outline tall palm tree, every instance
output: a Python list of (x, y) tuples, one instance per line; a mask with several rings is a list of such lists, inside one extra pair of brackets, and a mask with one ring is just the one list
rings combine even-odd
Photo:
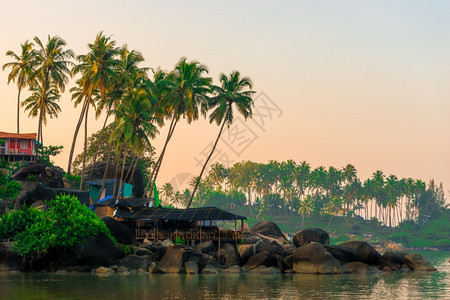
[(79, 81), (80, 91), (81, 89), (84, 96), (84, 101), (83, 108), (80, 114), (79, 120), (76, 127), (69, 156), (68, 169), (68, 173), (70, 174), (75, 145), (79, 129), (84, 118), (88, 114), (89, 103), (91, 103), (92, 97), (96, 90), (99, 90), (100, 100), (104, 101), (107, 91), (118, 77), (115, 68), (118, 62), (115, 57), (118, 51), (115, 45), (115, 41), (111, 41), (109, 37), (105, 37), (101, 31), (97, 35), (93, 44), (88, 44), (89, 52), (84, 55), (79, 55), (77, 58), (78, 63), (72, 70), (72, 74), (75, 75), (81, 72), (81, 77)]
[(60, 95), (55, 87), (51, 87), (45, 91), (44, 90), (42, 84), (35, 84), (32, 88), (32, 95), (22, 102), (22, 106), (25, 106), (25, 111), (30, 111), (28, 116), (35, 117), (39, 115), (42, 116), (42, 121), (45, 126), (47, 123), (47, 115), (51, 118), (58, 117), (58, 113), (62, 111), (57, 103), (59, 101)]
[[(51, 37), (49, 34), (46, 45), (37, 37), (33, 38), (38, 48), (35, 52), (33, 63), (35, 70), (31, 76), (31, 80), (40, 82), (42, 90), (41, 95), (44, 97), (41, 102), (42, 106), (46, 101), (45, 97), (50, 94), (47, 91), (53, 88), (58, 93), (64, 92), (66, 83), (68, 82), (70, 73), (70, 68), (73, 64), (71, 60), (74, 56), (73, 50), (65, 49), (66, 43), (63, 39), (57, 36)], [(39, 114), (38, 135), (37, 140), (41, 143), (43, 143), (42, 129), (43, 115), (42, 116), (43, 110), (42, 107)]]
[[(110, 142), (114, 142), (116, 146), (115, 149), (118, 154), (123, 145), (127, 148), (131, 149), (137, 156), (143, 153), (145, 149), (149, 149), (151, 146), (150, 139), (154, 139), (158, 131), (155, 125), (157, 121), (152, 112), (153, 111), (152, 107), (154, 103), (154, 100), (145, 88), (138, 87), (131, 91), (127, 92), (124, 96), (122, 101), (117, 107), (114, 112), (116, 116), (116, 126), (110, 137)], [(124, 151), (124, 155), (121, 174), (119, 189), (120, 190), (124, 180), (123, 176), (126, 158), (126, 151)]]
[(164, 89), (168, 89), (161, 99), (161, 107), (171, 121), (165, 143), (161, 152), (159, 158), (151, 175), (149, 183), (146, 188), (146, 192), (149, 190), (151, 198), (153, 190), (153, 185), (155, 184), (167, 146), (172, 136), (176, 126), (181, 117), (185, 118), (189, 124), (198, 119), (200, 113), (206, 114), (207, 102), (207, 95), (210, 91), (211, 77), (204, 77), (204, 73), (208, 73), (207, 67), (195, 61), (187, 62), (187, 58), (181, 58), (174, 70), (166, 76), (162, 73), (155, 74), (163, 77), (158, 80), (164, 82)]
[[(217, 125), (222, 124), (218, 135), (211, 151), (205, 162), (201, 171), (196, 185), (192, 193), (191, 198), (187, 206), (189, 208), (196, 191), (198, 184), (209, 161), (217, 145), (225, 125), (230, 126), (233, 122), (234, 118), (233, 113), (233, 105), (237, 107), (238, 112), (246, 119), (252, 116), (252, 111), (251, 107), (253, 104), (252, 95), (256, 92), (251, 90), (252, 86), (250, 79), (246, 77), (241, 77), (239, 71), (233, 71), (228, 78), (225, 74), (221, 74), (220, 79), (222, 86), (212, 86), (212, 92), (216, 95), (209, 99), (209, 107), (213, 109), (213, 110), (210, 116), (210, 123), (215, 121)], [(244, 90), (248, 88), (250, 90)]]
[(8, 75), (8, 79), (7, 83), (15, 82), (18, 88), (17, 107), (17, 133), (20, 133), (19, 125), (20, 113), (20, 98), (21, 90), (27, 87), (30, 83), (30, 78), (34, 71), (33, 66), (34, 57), (35, 53), (33, 49), (34, 44), (26, 40), (21, 46), (21, 51), (20, 55), (16, 54), (11, 50), (6, 51), (6, 56), (13, 57), (14, 61), (7, 63), (3, 65), (2, 69), (5, 70), (5, 68), (12, 68)]

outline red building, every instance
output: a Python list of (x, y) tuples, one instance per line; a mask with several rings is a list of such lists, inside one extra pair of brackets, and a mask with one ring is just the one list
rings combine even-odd
[(25, 160), (34, 160), (35, 156), (36, 133), (32, 133), (18, 134), (14, 133), (0, 132), (0, 156), (6, 160), (10, 161)]

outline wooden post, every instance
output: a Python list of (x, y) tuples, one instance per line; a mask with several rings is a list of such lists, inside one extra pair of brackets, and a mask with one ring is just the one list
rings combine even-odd
[(156, 228), (157, 220), (155, 220), (154, 223), (154, 241), (156, 244), (157, 237)]
[(221, 244), (221, 231), (219, 227), (218, 231), (219, 229), (219, 234), (218, 249), (218, 260), (220, 264), (220, 260)]

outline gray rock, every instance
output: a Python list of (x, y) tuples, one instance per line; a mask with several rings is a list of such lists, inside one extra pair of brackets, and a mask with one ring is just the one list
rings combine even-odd
[(293, 270), (297, 273), (302, 273), (313, 274), (317, 273), (322, 274), (339, 274), (344, 273), (342, 266), (339, 261), (335, 258), (326, 250), (322, 244), (314, 242), (312, 242), (298, 248), (293, 255)]
[(416, 254), (411, 254), (405, 255), (405, 264), (410, 268), (415, 271), (429, 271), (427, 272), (437, 271), (437, 269), (430, 264), (422, 255), (415, 253)]
[(266, 251), (263, 251), (258, 253), (250, 258), (245, 266), (246, 269), (254, 269), (260, 266), (264, 266), (269, 267), (274, 266), (278, 266), (278, 264), (276, 256)]
[(343, 264), (343, 266), (344, 270), (348, 272), (362, 274), (379, 274), (383, 272), (379, 269), (373, 266), (360, 262), (350, 262)]
[(296, 247), (300, 247), (312, 242), (316, 242), (325, 245), (329, 245), (329, 236), (327, 232), (319, 228), (312, 228), (308, 229), (302, 230), (296, 233), (293, 238), (293, 242)]
[(201, 273), (204, 274), (219, 274), (222, 270), (222, 268), (221, 268), (215, 264), (208, 263), (205, 267), (205, 268), (202, 269)]
[(363, 241), (351, 241), (340, 244), (340, 246), (345, 246), (350, 248), (354, 250), (358, 259), (358, 261), (363, 262), (370, 265), (377, 265), (380, 259), (381, 259), (381, 255), (370, 245), (367, 242)]
[(189, 261), (185, 263), (185, 267), (187, 275), (188, 274), (198, 274), (199, 268), (196, 262), (192, 261)]
[(165, 272), (160, 268), (156, 262), (152, 262), (148, 270), (149, 270), (149, 273), (156, 274), (164, 274)]
[(241, 267), (238, 265), (235, 265), (231, 266), (222, 270), (221, 269), (221, 273), (226, 274), (237, 274), (241, 273)]
[(101, 274), (106, 275), (114, 274), (116, 272), (113, 269), (105, 267), (100, 267), (95, 270), (95, 271), (97, 274)]

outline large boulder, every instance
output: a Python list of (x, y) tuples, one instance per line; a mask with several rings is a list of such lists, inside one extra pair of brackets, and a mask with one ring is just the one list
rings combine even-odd
[(400, 268), (404, 263), (405, 265), (405, 256), (409, 254), (407, 252), (393, 251), (388, 251), (383, 254), (382, 258), (395, 265), (396, 265), (397, 268)]
[(437, 271), (437, 269), (430, 264), (422, 255), (415, 253), (411, 254), (405, 255), (405, 264), (410, 268), (415, 271)]
[(258, 253), (251, 257), (245, 265), (245, 269), (247, 269), (251, 270), (256, 268), (260, 266), (264, 266), (269, 267), (274, 266), (278, 266), (278, 262), (276, 256), (273, 254), (266, 251), (262, 251)]
[(21, 181), (25, 181), (30, 177), (28, 176), (32, 176), (36, 177), (45, 171), (46, 167), (44, 164), (40, 163), (35, 163), (37, 164), (30, 164), (19, 169), (13, 174), (11, 178), (12, 180)]
[(228, 242), (224, 242), (221, 246), (220, 251), (219, 249), (218, 255), (220, 252), (220, 260), (219, 258), (219, 254), (217, 258), (219, 262), (223, 265), (230, 265), (237, 264), (238, 262), (238, 255), (237, 255), (235, 246)]
[(379, 261), (381, 258), (381, 256), (371, 245), (364, 241), (350, 241), (348, 242), (342, 243), (341, 246), (346, 246), (354, 250), (358, 259), (358, 261), (363, 262), (370, 265), (377, 265)]
[(284, 251), (282, 246), (276, 242), (274, 241), (270, 242), (272, 243), (267, 244), (263, 244), (259, 250), (260, 251), (266, 251), (275, 255), (283, 255), (283, 253)]
[(259, 252), (260, 252), (260, 248), (264, 245), (261, 241), (257, 243), (251, 244), (239, 244), (237, 249), (238, 251), (240, 264), (242, 265), (246, 264), (249, 259), (254, 255)]
[(60, 167), (46, 167), (44, 171), (37, 176), (36, 180), (51, 188), (64, 188), (64, 184), (63, 180), (64, 172)]
[(308, 229), (302, 230), (296, 233), (293, 238), (293, 242), (296, 247), (300, 247), (312, 242), (316, 242), (325, 245), (329, 245), (329, 236), (327, 232), (319, 228), (312, 228)]
[(185, 263), (187, 262), (192, 250), (184, 248), (178, 245), (173, 245), (168, 247), (165, 253), (161, 259), (159, 263), (159, 267), (166, 273), (185, 273)]
[(198, 274), (199, 268), (196, 262), (194, 261), (187, 261), (185, 264), (185, 269), (187, 274)]
[(18, 255), (16, 251), (13, 250), (14, 243), (12, 242), (2, 242), (4, 243), (0, 243), (0, 271), (4, 271), (21, 270), (22, 268), (22, 256)]
[(293, 263), (293, 270), (297, 273), (303, 273), (312, 274), (316, 273), (323, 274), (337, 274), (344, 273), (342, 266), (339, 261), (335, 258), (326, 250), (322, 244), (316, 242), (312, 242), (304, 246), (298, 248), (293, 255), (292, 259)]
[[(132, 182), (133, 188), (133, 192), (134, 196), (138, 198), (142, 198), (144, 193), (144, 187), (142, 170), (138, 167), (136, 167), (132, 178), (131, 178), (131, 172), (127, 172), (133, 167), (129, 165), (125, 165), (124, 174), (130, 174), (127, 178), (124, 179), (125, 182), (128, 183)], [(85, 172), (85, 176), (89, 176), (92, 168), (92, 175), (89, 179), (102, 179), (103, 177), (106, 165), (104, 162), (96, 162), (96, 163), (86, 168)], [(115, 178), (115, 173), (116, 165), (112, 164), (109, 164), (107, 173), (105, 178)], [(120, 169), (123, 166), (119, 166)]]
[(211, 241), (202, 241), (204, 242), (200, 242), (195, 245), (195, 249), (203, 253), (208, 253), (213, 252), (215, 251), (215, 247), (213, 242)]
[(154, 255), (136, 256), (138, 255), (129, 255), (117, 262), (118, 266), (123, 266), (131, 270), (137, 270), (141, 269), (148, 270), (151, 264), (152, 263), (156, 261)]
[(114, 243), (104, 234), (102, 233), (97, 236), (89, 239), (85, 242), (79, 245), (73, 247), (72, 251), (79, 265), (106, 266), (110, 265), (115, 261), (125, 256), (125, 253), (121, 250), (115, 247)]
[(44, 164), (38, 163), (34, 164), (31, 164), (21, 168), (15, 172), (15, 173), (12, 177), (13, 180), (21, 181), (25, 181), (31, 177), (29, 176), (33, 176), (36, 181), (41, 183), (48, 187), (55, 188), (64, 188), (63, 176), (64, 172), (60, 167), (46, 167)]
[(361, 274), (377, 274), (382, 273), (382, 271), (375, 267), (361, 262), (349, 262), (344, 264), (343, 263), (343, 267), (346, 272), (356, 273)]
[(287, 241), (286, 237), (276, 223), (268, 221), (263, 221), (253, 226), (251, 230), (254, 234), (259, 234), (270, 237), (275, 238), (282, 238), (286, 240)]
[(334, 257), (343, 263), (353, 262), (358, 261), (358, 258), (355, 251), (351, 248), (343, 245), (324, 245), (324, 248)]
[(133, 243), (133, 234), (131, 230), (128, 226), (123, 223), (116, 220), (108, 216), (104, 216), (106, 217), (102, 217), (102, 219), (110, 231), (112, 236), (115, 238), (118, 243), (129, 245)]
[(41, 200), (50, 200), (54, 198), (56, 194), (52, 189), (45, 186), (41, 183), (37, 182), (27, 182), (23, 181), (25, 182), (21, 182), (22, 188), (15, 201), (14, 209), (19, 210), (23, 205), (30, 206), (35, 202)]

